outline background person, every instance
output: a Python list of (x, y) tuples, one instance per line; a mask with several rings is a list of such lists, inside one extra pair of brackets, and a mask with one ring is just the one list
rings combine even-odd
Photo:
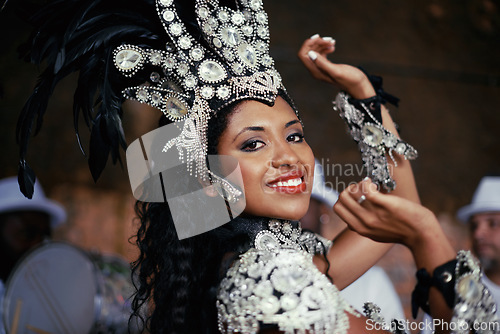
[(0, 279), (5, 282), (19, 260), (29, 251), (44, 241), (51, 238), (53, 230), (62, 224), (66, 219), (66, 213), (64, 208), (56, 202), (47, 198), (45, 195), (42, 187), (38, 181), (35, 184), (35, 190), (32, 200), (28, 199), (20, 193), (17, 177), (11, 177), (0, 180), (0, 256), (2, 259), (0, 266)]
[[(495, 298), (497, 305), (500, 305), (500, 176), (485, 176), (481, 180), (473, 196), (471, 203), (458, 210), (457, 214), (457, 218), (463, 222), (468, 224), (470, 231), (470, 237), (472, 245), (472, 250), (479, 260), (484, 272), (483, 281)], [(500, 314), (500, 312), (497, 307), (497, 314)]]
[[(484, 284), (490, 291), (497, 305), (500, 305), (500, 176), (484, 176), (478, 185), (472, 198), (471, 203), (461, 208), (457, 212), (457, 218), (468, 225), (470, 232), (470, 237), (473, 253), (479, 259), (483, 271), (482, 280)], [(426, 314), (423, 321), (432, 323), (432, 318)], [(427, 334), (432, 333), (432, 330), (427, 328), (421, 331), (421, 334)], [(500, 316), (500, 312), (497, 306), (496, 314)]]
[(31, 200), (27, 198), (20, 192), (17, 177), (9, 177), (0, 180), (0, 296), (0, 334), (4, 330), (3, 321), (2, 304), (5, 286), (4, 285), (10, 275), (13, 271), (17, 263), (31, 250), (46, 240), (51, 239), (53, 230), (62, 224), (66, 219), (66, 213), (64, 208), (56, 202), (47, 198), (44, 193), (43, 189), (39, 182), (35, 182), (35, 187), (33, 197)]

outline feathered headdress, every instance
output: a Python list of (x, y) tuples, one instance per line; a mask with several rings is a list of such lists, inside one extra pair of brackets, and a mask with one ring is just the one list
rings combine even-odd
[(17, 129), (17, 139), (20, 145), (19, 181), (21, 190), (25, 196), (31, 198), (35, 176), (25, 159), (29, 140), (33, 130), (35, 134), (40, 130), (49, 99), (57, 84), (65, 77), (75, 72), (79, 72), (77, 87), (74, 96), (73, 110), (75, 131), (81, 148), (79, 133), (80, 114), (91, 131), (88, 162), (94, 180), (98, 179), (110, 155), (114, 163), (120, 160), (119, 147), (126, 147), (121, 121), (123, 97), (121, 91), (130, 81), (145, 82), (146, 76), (139, 74), (125, 83), (113, 63), (113, 50), (125, 42), (147, 47), (161, 47), (165, 44), (166, 34), (156, 14), (153, 0), (125, 1), (121, 2), (105, 0), (56, 0), (41, 8), (29, 20), (35, 27), (30, 38), (20, 49), (21, 55), (25, 60), (38, 65), (45, 65), (45, 69), (39, 77), (37, 85), (23, 108), (18, 120)]
[(280, 77), (269, 54), (269, 32), (266, 14), (261, 0), (238, 0), (233, 7), (223, 6), (216, 0), (175, 1), (171, 0), (142, 0), (118, 2), (114, 0), (55, 0), (38, 12), (31, 20), (35, 25), (35, 31), (26, 46), (25, 59), (36, 64), (48, 63), (36, 87), (23, 109), (18, 122), (17, 137), (20, 144), (19, 178), (21, 190), (29, 198), (33, 190), (34, 174), (25, 159), (28, 142), (34, 125), (38, 132), (50, 96), (59, 80), (74, 72), (79, 71), (78, 85), (75, 92), (73, 109), (75, 130), (78, 138), (78, 121), (81, 113), (91, 132), (88, 162), (94, 181), (100, 176), (110, 154), (114, 163), (120, 160), (119, 150), (125, 143), (121, 120), (123, 98), (134, 99), (160, 109), (171, 121), (181, 124), (181, 133), (164, 144), (164, 152), (176, 146), (181, 161), (197, 176), (217, 181), (232, 195), (238, 195), (238, 191), (209, 170), (206, 157), (207, 143), (206, 135), (208, 119), (220, 109), (236, 101), (248, 98), (257, 99), (272, 104), (279, 92), (284, 90)]

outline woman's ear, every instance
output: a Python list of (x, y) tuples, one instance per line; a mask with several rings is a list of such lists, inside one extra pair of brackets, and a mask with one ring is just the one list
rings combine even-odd
[(211, 186), (204, 187), (204, 191), (207, 196), (211, 197), (215, 197), (219, 195), (218, 191), (216, 189), (216, 185), (209, 185)]
[(198, 181), (201, 185), (205, 194), (210, 197), (215, 197), (219, 195), (219, 194), (216, 188), (217, 186), (217, 184), (211, 182), (211, 180), (207, 178), (207, 179), (204, 180), (200, 178), (198, 178)]

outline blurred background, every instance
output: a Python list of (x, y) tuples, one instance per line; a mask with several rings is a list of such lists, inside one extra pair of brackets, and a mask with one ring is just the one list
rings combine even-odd
[[(474, 190), (484, 174), (500, 174), (500, 0), (381, 0), (377, 1), (343, 0), (298, 1), (294, 0), (268, 0), (263, 3), (270, 16), (271, 53), (289, 91), (301, 112), (307, 140), (324, 166), (326, 182), (341, 192), (348, 183), (357, 181), (364, 177), (353, 166), (361, 168), (359, 154), (355, 144), (346, 133), (345, 125), (333, 110), (331, 102), (337, 91), (329, 85), (313, 80), (295, 55), (303, 40), (316, 33), (337, 39), (337, 51), (330, 57), (333, 61), (362, 66), (369, 72), (383, 77), (385, 90), (401, 99), (399, 108), (389, 106), (393, 118), (400, 126), (401, 136), (419, 151), (419, 158), (412, 164), (423, 204), (436, 213), (456, 248), (467, 248), (467, 230), (455, 218), (456, 209), (470, 202)], [(120, 254), (130, 261), (136, 257), (136, 251), (129, 241), (137, 228), (126, 166), (109, 164), (97, 184), (92, 180), (85, 157), (79, 150), (73, 129), (72, 104), (75, 76), (65, 80), (55, 91), (41, 131), (31, 143), (27, 157), (49, 197), (60, 202), (68, 211), (68, 222), (55, 231), (56, 239), (65, 240), (87, 249)], [(18, 152), (15, 134), (17, 116), (35, 84), (41, 70), (18, 59), (16, 49), (30, 30), (6, 11), (1, 19), (0, 76), (0, 141), (2, 145), (0, 161), (0, 178), (17, 174)], [(393, 281), (410, 318), (410, 295), (415, 283), (410, 252), (396, 245), (380, 262)], [(126, 107), (123, 121), (128, 142), (149, 131), (156, 123), (161, 113), (149, 107)], [(82, 121), (80, 128), (84, 147), (88, 146), (89, 132)]]

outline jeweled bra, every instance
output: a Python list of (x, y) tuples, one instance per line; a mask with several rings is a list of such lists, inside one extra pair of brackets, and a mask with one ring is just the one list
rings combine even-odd
[(233, 264), (220, 284), (217, 301), (219, 330), (224, 333), (257, 333), (262, 327), (273, 326), (286, 333), (303, 333), (310, 331), (317, 333), (346, 333), (349, 326), (346, 311), (355, 314), (354, 310), (340, 297), (338, 290), (327, 277), (316, 268), (312, 261), (314, 254), (325, 254), (331, 246), (331, 242), (309, 231), (302, 231), (297, 222), (270, 220), (266, 228), (257, 233), (253, 243), (253, 247), (246, 252)]

